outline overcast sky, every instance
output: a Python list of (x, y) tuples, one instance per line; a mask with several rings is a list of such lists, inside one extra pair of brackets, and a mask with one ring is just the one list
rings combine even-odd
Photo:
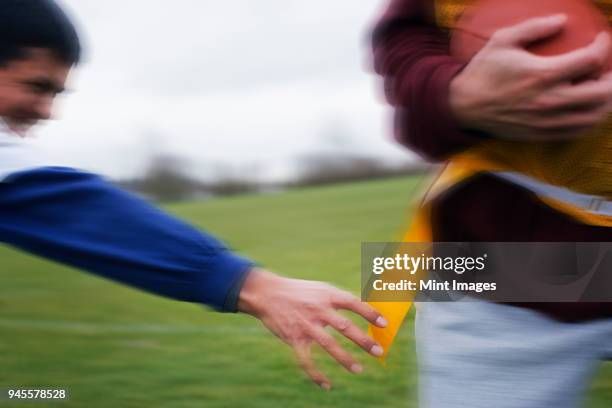
[(405, 159), (410, 156), (391, 141), (388, 109), (381, 103), (379, 82), (370, 71), (367, 48), (367, 30), (384, 1), (326, 0), (62, 0), (80, 26), (86, 47), (86, 60), (69, 82), (70, 92), (58, 100), (57, 119), (39, 128), (37, 141), (57, 162), (101, 172), (112, 177), (126, 177), (139, 173), (152, 153), (161, 150), (184, 158), (194, 172), (206, 177), (212, 166), (227, 165), (239, 170), (257, 167), (268, 178), (284, 178), (299, 155), (330, 148), (360, 151), (391, 159)]

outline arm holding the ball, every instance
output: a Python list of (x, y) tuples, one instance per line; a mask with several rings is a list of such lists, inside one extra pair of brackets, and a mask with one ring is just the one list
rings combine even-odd
[(401, 142), (429, 159), (442, 160), (483, 140), (483, 136), (509, 139), (546, 140), (573, 137), (602, 120), (608, 112), (612, 91), (612, 77), (608, 75), (574, 85), (573, 80), (602, 70), (609, 57), (611, 44), (608, 35), (602, 34), (590, 46), (556, 57), (538, 57), (524, 50), (525, 43), (549, 37), (563, 29), (566, 17), (560, 16), (534, 19), (497, 32), (482, 50), (467, 65), (450, 55), (448, 34), (427, 19), (428, 9), (434, 5), (432, 0), (392, 0), (373, 32), (374, 63), (376, 71), (384, 77), (386, 97), (395, 109), (396, 138)]
[(447, 35), (432, 23), (427, 21), (426, 6), (434, 4), (428, 0), (392, 0), (372, 31), (372, 42), (375, 71), (384, 78), (385, 99), (395, 108), (395, 138), (403, 145), (429, 159), (440, 160), (481, 140), (479, 137), (460, 130), (454, 119), (449, 102), (449, 83), (464, 66), (462, 62), (450, 56), (449, 44)]

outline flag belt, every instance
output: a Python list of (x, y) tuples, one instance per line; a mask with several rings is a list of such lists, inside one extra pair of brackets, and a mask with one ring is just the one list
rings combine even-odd
[(557, 201), (573, 207), (578, 208), (590, 214), (610, 217), (612, 214), (612, 201), (603, 197), (579, 193), (573, 191), (566, 188), (552, 185), (523, 174), (515, 172), (493, 172), (492, 174), (503, 179), (528, 190), (540, 197), (544, 199)]

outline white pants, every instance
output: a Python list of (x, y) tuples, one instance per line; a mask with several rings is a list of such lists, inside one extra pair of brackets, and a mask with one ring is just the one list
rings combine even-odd
[(612, 318), (582, 323), (561, 323), (532, 310), (480, 301), (467, 302), (423, 303), (417, 304), (416, 330), (421, 406), (431, 408), (494, 408), (573, 408), (582, 406), (584, 391), (599, 362), (612, 356)]

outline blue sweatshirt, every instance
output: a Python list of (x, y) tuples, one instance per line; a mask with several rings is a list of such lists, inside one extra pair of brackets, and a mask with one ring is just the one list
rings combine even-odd
[[(37, 255), (68, 265), (135, 287), (173, 299), (209, 305), (220, 311), (235, 311), (239, 292), (252, 262), (232, 254), (227, 247), (216, 239), (173, 217), (133, 195), (118, 189), (98, 176), (73, 169), (60, 167), (15, 167), (3, 172), (0, 161), (0, 241)], [(4, 148), (0, 138), (0, 151)]]

